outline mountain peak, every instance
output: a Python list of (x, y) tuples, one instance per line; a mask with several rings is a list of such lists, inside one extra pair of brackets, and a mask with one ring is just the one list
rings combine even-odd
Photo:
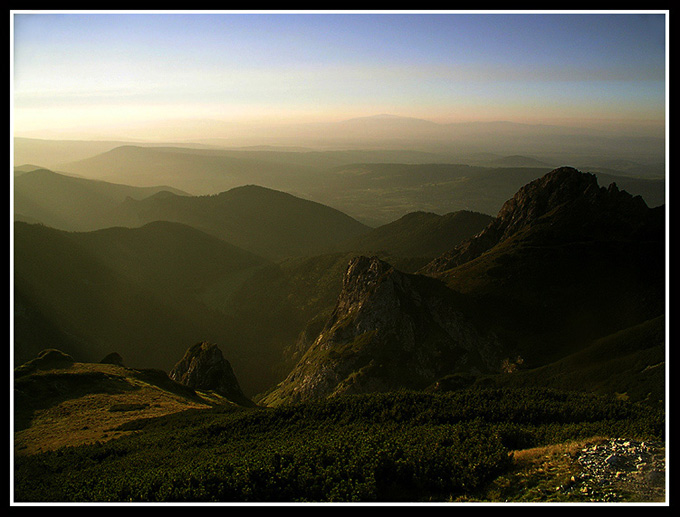
[(572, 167), (563, 166), (554, 170), (520, 188), (514, 196), (504, 203), (497, 216), (481, 233), (462, 243), (427, 266), (424, 270), (431, 273), (454, 267), (477, 257), (494, 246), (519, 233), (529, 229), (542, 229), (542, 239), (551, 235), (559, 235), (559, 239), (572, 240), (611, 239), (628, 236), (646, 224), (649, 209), (642, 198), (621, 190), (613, 183), (606, 187), (600, 187), (594, 174), (582, 172)]
[(574, 203), (585, 203), (605, 211), (632, 211), (637, 213), (647, 208), (641, 197), (634, 197), (624, 191), (619, 190), (614, 182), (607, 188), (598, 186), (597, 178), (594, 174), (581, 172), (573, 167), (560, 167), (522, 187), (513, 197), (504, 204), (497, 216), (498, 224), (506, 237), (513, 234), (544, 216), (563, 206)]
[(437, 280), (423, 276), (404, 273), (375, 257), (360, 256), (349, 261), (343, 280), (343, 286), (335, 307), (324, 328), (286, 379), (261, 401), (272, 406), (343, 394), (385, 391), (402, 388), (422, 389), (442, 377), (451, 373), (493, 371), (500, 362), (498, 358), (499, 345), (494, 335), (480, 333), (459, 310), (459, 300), (454, 293)]
[(370, 289), (374, 286), (387, 274), (394, 271), (394, 268), (386, 262), (376, 257), (359, 256), (350, 260), (343, 278), (343, 291), (347, 293), (352, 293), (358, 296), (363, 296)]

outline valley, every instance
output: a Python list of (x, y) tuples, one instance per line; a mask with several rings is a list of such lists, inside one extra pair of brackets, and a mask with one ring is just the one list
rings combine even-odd
[[(630, 160), (586, 170), (550, 164), (548, 157), (481, 154), (463, 164), (438, 151), (223, 149), (203, 145), (143, 146), (120, 142), (72, 143), (71, 161), (59, 146), (19, 139), (13, 176), (12, 281), (15, 491), (20, 501), (253, 502), (498, 501), (499, 494), (516, 501), (582, 502), (594, 499), (559, 486), (580, 472), (573, 462), (540, 489), (511, 494), (506, 485), (513, 476), (528, 476), (525, 451), (563, 447), (571, 451), (606, 439), (665, 441), (667, 289), (665, 180), (648, 173), (632, 174)], [(622, 491), (606, 496), (618, 501), (639, 501), (640, 493)], [(643, 497), (659, 500), (658, 486)]]
[(671, 503), (672, 357), (670, 302), (669, 21), (668, 10), (337, 10), (332, 9), (10, 10), (10, 506), (129, 510), (280, 509), (535, 509), (658, 509)]

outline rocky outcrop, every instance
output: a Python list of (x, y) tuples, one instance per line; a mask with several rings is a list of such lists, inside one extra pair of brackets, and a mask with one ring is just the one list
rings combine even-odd
[(624, 496), (633, 496), (642, 502), (663, 502), (665, 498), (666, 473), (665, 462), (665, 445), (661, 442), (643, 442), (627, 439), (617, 438), (591, 445), (581, 450), (576, 456), (575, 461), (582, 467), (577, 477), (573, 476), (570, 481), (559, 488), (566, 493), (574, 492), (593, 501), (616, 502), (622, 500)]
[(548, 239), (552, 236), (557, 236), (561, 242), (581, 240), (628, 238), (632, 234), (642, 230), (649, 222), (650, 210), (640, 196), (633, 196), (621, 190), (613, 183), (606, 188), (599, 186), (595, 175), (581, 172), (571, 167), (560, 167), (523, 187), (503, 205), (495, 220), (477, 235), (465, 241), (449, 252), (435, 259), (423, 269), (423, 273), (434, 274), (457, 266), (475, 258), (507, 239), (529, 228), (535, 229), (542, 226), (541, 239)]
[(423, 389), (442, 376), (457, 372), (478, 372), (495, 371), (500, 364), (500, 346), (493, 335), (486, 335), (469, 322), (458, 308), (463, 301), (437, 280), (418, 275), (404, 274), (380, 259), (361, 256), (350, 260), (343, 279), (343, 287), (334, 311), (321, 332), (288, 377), (262, 401), (269, 405), (295, 402), (341, 394), (384, 391), (402, 388)]
[(118, 366), (124, 366), (122, 356), (116, 352), (111, 353), (106, 355), (100, 362), (100, 364), (110, 364)]
[(220, 349), (215, 344), (206, 342), (199, 342), (188, 349), (184, 356), (169, 373), (169, 377), (176, 382), (199, 391), (212, 391), (239, 405), (254, 406), (253, 402), (244, 395), (229, 362), (224, 358)]

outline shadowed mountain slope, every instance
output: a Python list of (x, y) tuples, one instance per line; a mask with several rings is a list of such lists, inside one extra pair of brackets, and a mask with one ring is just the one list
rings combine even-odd
[(520, 369), (509, 374), (495, 377), (495, 383), (500, 386), (515, 387), (524, 387), (533, 386), (614, 395), (622, 399), (663, 407), (666, 396), (665, 388), (666, 364), (665, 327), (665, 316), (660, 316), (593, 341), (587, 347), (553, 363), (530, 370)]
[(119, 223), (118, 206), (127, 198), (142, 199), (162, 191), (168, 191), (178, 195), (185, 195), (181, 191), (167, 186), (137, 187), (68, 176), (43, 169), (36, 169), (24, 173), (14, 178), (14, 219), (29, 222), (38, 222), (56, 228), (71, 231), (88, 231), (115, 225)]
[(97, 256), (102, 263), (139, 285), (148, 287), (175, 297), (199, 292), (244, 271), (253, 270), (266, 265), (269, 261), (218, 238), (186, 225), (167, 221), (154, 221), (137, 228), (116, 227), (78, 234), (77, 239), (85, 247)]
[(367, 232), (368, 227), (335, 209), (281, 192), (257, 186), (252, 185), (235, 188), (217, 195), (186, 197), (163, 193), (138, 201), (128, 199), (125, 204), (125, 215), (129, 225), (140, 225), (151, 221), (160, 220), (179, 222), (194, 227), (256, 254), (272, 259), (279, 259), (291, 256), (310, 255), (334, 249), (340, 242)]
[(160, 222), (136, 229), (112, 228), (95, 232), (69, 233), (38, 225), (14, 223), (14, 287), (15, 291), (14, 328), (15, 336), (14, 349), (16, 365), (33, 357), (48, 343), (86, 361), (96, 361), (112, 350), (118, 350), (130, 363), (145, 367), (170, 369), (186, 349), (186, 343), (202, 339), (220, 344), (232, 360), (236, 369), (245, 368), (252, 375), (244, 375), (248, 389), (267, 367), (268, 356), (261, 357), (253, 337), (246, 337), (254, 332), (202, 301), (202, 292), (218, 284), (224, 296), (239, 285), (250, 271), (265, 264), (264, 260), (199, 231), (176, 223)]
[(488, 215), (466, 211), (460, 211), (441, 216), (433, 213), (421, 212), (415, 212), (408, 214), (393, 222), (374, 229), (362, 236), (343, 243), (342, 248), (361, 254), (371, 255), (379, 252), (383, 252), (393, 256), (406, 257), (436, 257), (447, 251), (464, 240), (483, 230), (494, 219)]
[(503, 206), (496, 219), (482, 232), (431, 262), (422, 272), (439, 278), (454, 290), (468, 295), (475, 301), (477, 314), (505, 332), (507, 338), (515, 342), (532, 365), (545, 364), (590, 341), (663, 314), (665, 310), (665, 273), (664, 208), (649, 209), (640, 197), (634, 197), (612, 184), (607, 188), (598, 186), (596, 176), (565, 167), (557, 169), (524, 187)]

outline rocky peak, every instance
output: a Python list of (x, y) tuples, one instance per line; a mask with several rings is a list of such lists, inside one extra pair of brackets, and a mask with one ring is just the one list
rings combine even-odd
[(581, 202), (599, 206), (603, 210), (625, 211), (638, 213), (647, 207), (640, 196), (634, 197), (624, 191), (620, 191), (614, 182), (608, 188), (600, 187), (594, 174), (581, 172), (571, 167), (560, 167), (521, 188), (513, 197), (505, 203), (499, 212), (495, 224), (505, 237), (517, 232), (542, 217), (567, 204)]
[(212, 391), (240, 405), (254, 405), (243, 393), (230, 364), (223, 356), (221, 351), (216, 344), (205, 342), (199, 342), (189, 348), (183, 357), (169, 373), (169, 377), (176, 382), (200, 391)]
[(380, 286), (386, 286), (385, 282), (390, 285), (403, 284), (406, 276), (396, 270), (389, 264), (375, 257), (358, 256), (350, 260), (343, 277), (343, 285), (336, 309), (336, 313), (346, 313), (352, 308), (356, 308), (372, 293)]
[(404, 273), (375, 257), (356, 257), (349, 262), (343, 280), (343, 287), (334, 310), (323, 329), (287, 378), (262, 401), (266, 404), (275, 405), (341, 394), (391, 390), (400, 388), (421, 389), (443, 376), (458, 371), (471, 372), (492, 371), (497, 367), (499, 346), (495, 337), (478, 331), (459, 310), (457, 296), (440, 282), (431, 278)]
[(429, 273), (440, 271), (454, 267), (477, 257), (494, 246), (527, 229), (540, 225), (551, 228), (550, 232), (543, 232), (542, 235), (571, 240), (612, 239), (631, 234), (646, 224), (650, 210), (640, 196), (632, 196), (628, 192), (619, 190), (615, 183), (600, 188), (595, 174), (581, 172), (571, 167), (560, 167), (524, 186), (502, 206), (496, 218), (481, 232), (432, 262), (422, 271)]

